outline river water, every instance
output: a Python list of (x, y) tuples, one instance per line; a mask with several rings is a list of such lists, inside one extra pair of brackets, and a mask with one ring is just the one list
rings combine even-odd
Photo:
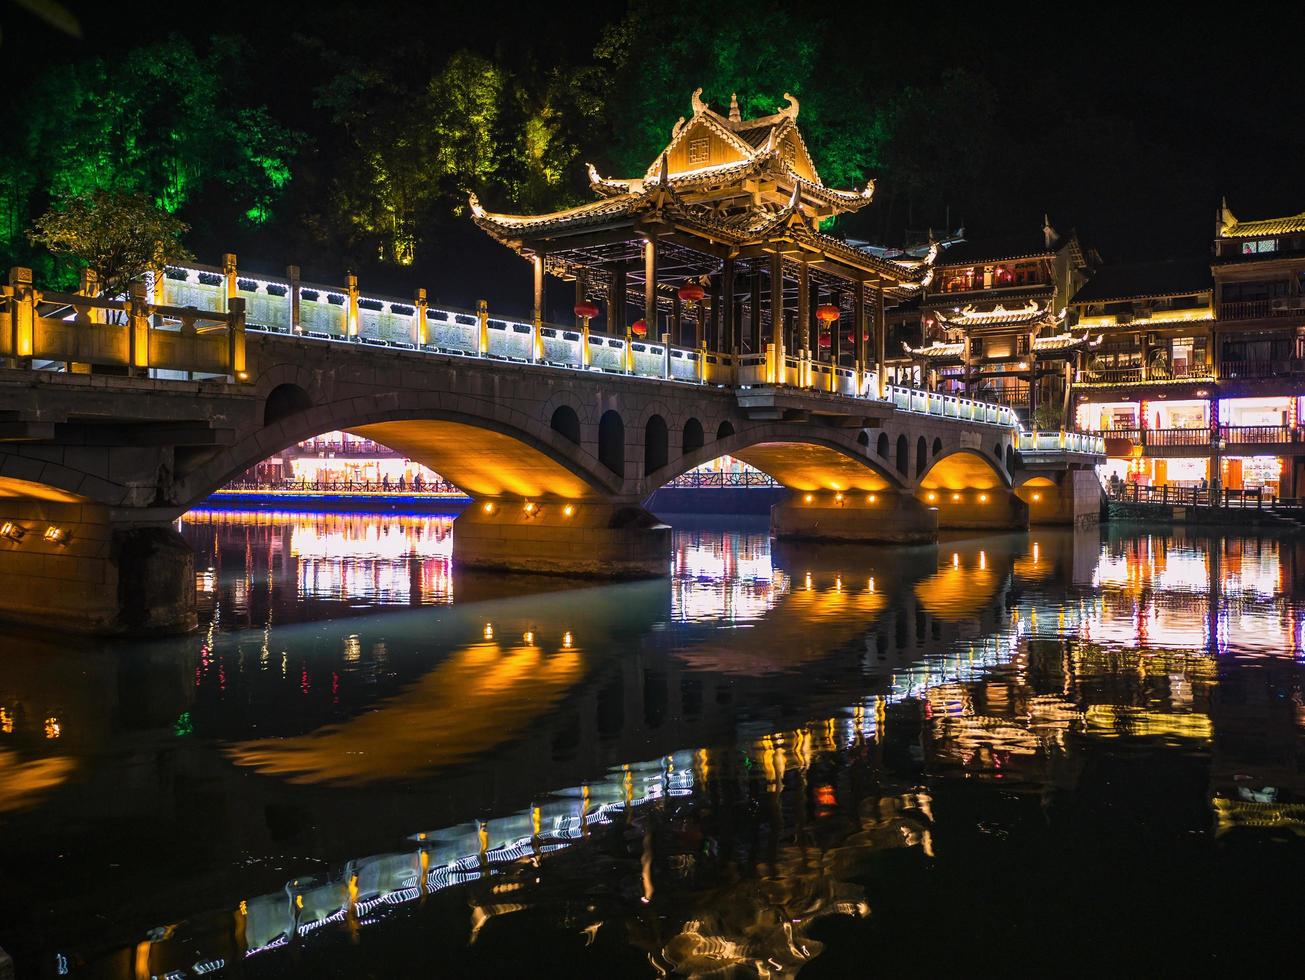
[(1126, 528), (966, 537), (915, 548), (779, 546), (757, 524), (678, 526), (669, 579), (606, 584), (454, 572), (448, 517), (195, 513), (181, 527), (196, 549), (202, 630), (187, 639), (127, 644), (0, 630), (0, 940), (25, 976), (170, 977), (569, 975), (868, 976), (871, 972), (950, 969), (1020, 975), (1252, 972), (1296, 954), (1305, 867), (1305, 540)]

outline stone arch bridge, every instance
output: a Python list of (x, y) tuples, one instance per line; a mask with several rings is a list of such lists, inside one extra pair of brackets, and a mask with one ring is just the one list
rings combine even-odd
[[(1011, 419), (989, 406), (955, 406), (986, 421), (931, 413), (928, 395), (906, 392), (887, 400), (769, 384), (718, 384), (557, 367), (553, 365), (244, 330), (233, 318), (223, 325), (230, 375), (194, 380), (131, 368), (116, 373), (36, 370), (39, 351), (8, 359), (0, 377), (0, 616), (88, 631), (174, 631), (195, 625), (193, 559), (171, 522), (248, 467), (300, 441), (336, 428), (363, 434), (433, 468), (474, 497), (457, 522), (455, 557), (464, 564), (527, 571), (624, 576), (665, 574), (671, 532), (641, 505), (653, 491), (688, 470), (726, 453), (748, 461), (796, 492), (773, 511), (773, 533), (782, 537), (888, 542), (932, 540), (940, 527), (1013, 528), (1035, 521), (1067, 522), (1096, 511), (1097, 500), (1074, 475), (1097, 460), (1090, 446), (1036, 452)], [(21, 306), (12, 302), (4, 330), (17, 345)], [(111, 325), (99, 322), (84, 331), (105, 333)]]

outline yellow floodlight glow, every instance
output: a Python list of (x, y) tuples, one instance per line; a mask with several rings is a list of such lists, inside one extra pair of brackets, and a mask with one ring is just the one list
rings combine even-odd
[(959, 567), (959, 554), (954, 552), (952, 556), (952, 564), (953, 568)]
[(483, 630), (483, 635), (485, 640), (492, 640), (494, 637), (494, 629), (492, 623), (486, 623)]
[(984, 493), (981, 493), (978, 498), (980, 503), (986, 503), (988, 500), (988, 495)]
[(961, 499), (961, 494), (954, 492), (951, 496), (952, 502), (959, 502)]
[(523, 633), (522, 640), (526, 645), (533, 645), (535, 641), (535, 635), (533, 630), (528, 630)]
[(804, 495), (804, 502), (809, 504), (813, 502), (814, 498), (814, 494), (808, 493)]
[(562, 647), (565, 649), (571, 649), (574, 644), (574, 638), (571, 631), (565, 631), (562, 637)]
[(489, 514), (493, 514), (495, 510), (495, 504), (491, 501), (486, 501), (482, 506), (484, 513)]
[(67, 529), (52, 525), (47, 528), (44, 536), (47, 541), (57, 544), (63, 544), (67, 541), (68, 535)]
[(937, 494), (933, 492), (928, 492), (925, 498), (931, 503), (937, 501)]
[(562, 510), (563, 515), (568, 518), (573, 516), (575, 510), (574, 505), (567, 503)]
[(877, 495), (872, 493), (868, 495), (866, 499), (868, 504), (873, 504), (877, 502)]
[(1041, 499), (1041, 493), (1037, 492), (1032, 493), (1032, 500), (1035, 502), (1039, 502)]

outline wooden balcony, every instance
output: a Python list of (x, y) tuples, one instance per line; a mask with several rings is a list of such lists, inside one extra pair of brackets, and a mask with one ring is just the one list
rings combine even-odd
[(1249, 320), (1277, 318), (1293, 318), (1305, 319), (1305, 300), (1300, 297), (1282, 297), (1275, 299), (1268, 299), (1244, 301), (1231, 301), (1220, 304), (1217, 318), (1221, 321)]
[(1221, 375), (1222, 380), (1289, 378), (1305, 378), (1305, 358), (1292, 357), (1274, 360), (1223, 360)]

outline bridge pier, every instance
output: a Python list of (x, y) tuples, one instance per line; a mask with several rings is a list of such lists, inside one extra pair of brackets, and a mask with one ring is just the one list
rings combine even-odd
[(919, 497), (926, 506), (936, 509), (939, 529), (992, 530), (1013, 530), (1026, 529), (1030, 523), (1029, 506), (1013, 491), (1004, 487), (993, 489), (971, 489), (959, 490), (939, 489), (919, 491)]
[(832, 493), (804, 493), (796, 490), (788, 499), (773, 506), (771, 512), (771, 534), (778, 539), (814, 540), (874, 543), (928, 543), (937, 540), (938, 514), (911, 495), (893, 491)]
[(1037, 525), (1087, 527), (1099, 524), (1102, 504), (1102, 488), (1096, 474), (1090, 470), (1072, 469), (1031, 478), (1015, 491), (1028, 507), (1030, 523)]
[(527, 573), (609, 578), (659, 577), (669, 575), (672, 550), (672, 529), (636, 503), (546, 499), (525, 501), (489, 497), (475, 500), (453, 523), (453, 556), (455, 563), (464, 567)]
[(26, 498), (0, 498), (0, 618), (63, 631), (104, 635), (139, 635), (184, 633), (196, 627), (194, 556), (189, 546), (170, 523), (136, 523), (111, 520), (108, 509), (98, 504)]

